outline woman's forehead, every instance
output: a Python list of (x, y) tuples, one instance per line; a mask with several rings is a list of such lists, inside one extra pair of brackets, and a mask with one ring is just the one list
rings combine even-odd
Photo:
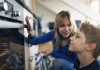
[(69, 20), (65, 18), (62, 23), (63, 24), (71, 24)]

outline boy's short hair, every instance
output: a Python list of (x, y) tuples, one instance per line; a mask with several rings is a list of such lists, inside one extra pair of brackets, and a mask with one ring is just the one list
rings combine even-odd
[(81, 31), (85, 34), (86, 42), (87, 43), (95, 43), (96, 45), (96, 47), (92, 54), (93, 54), (93, 57), (97, 58), (100, 54), (100, 27), (95, 26), (92, 24), (89, 23), (91, 22), (86, 22), (82, 23), (82, 25), (80, 27), (80, 31)]

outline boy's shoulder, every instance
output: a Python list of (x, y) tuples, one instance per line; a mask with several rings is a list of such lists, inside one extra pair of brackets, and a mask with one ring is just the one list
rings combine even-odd
[(97, 60), (97, 61), (99, 65), (100, 68), (100, 60)]
[(92, 62), (92, 63), (85, 67), (80, 68), (80, 66), (79, 68), (80, 64), (79, 60), (74, 64), (74, 68), (77, 70), (100, 70), (100, 61), (96, 60)]
[(97, 66), (98, 64), (97, 68), (100, 70), (100, 60), (96, 60), (97, 62)]

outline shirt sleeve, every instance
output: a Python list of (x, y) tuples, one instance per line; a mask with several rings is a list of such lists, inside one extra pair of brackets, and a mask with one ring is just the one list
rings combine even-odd
[(52, 39), (54, 36), (54, 31), (51, 31), (43, 35), (36, 37), (30, 37), (29, 35), (27, 42), (28, 40), (28, 43), (32, 44), (30, 45), (35, 45), (47, 42), (51, 40), (52, 40)]
[(52, 50), (54, 51), (50, 54), (54, 57), (57, 58), (67, 59), (65, 58), (67, 57), (63, 55), (56, 50)]

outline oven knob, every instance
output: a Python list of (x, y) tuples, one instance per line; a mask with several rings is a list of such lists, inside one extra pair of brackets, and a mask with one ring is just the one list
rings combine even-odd
[(12, 14), (13, 17), (19, 17), (20, 15), (20, 11), (13, 11)]
[(8, 9), (8, 4), (5, 2), (0, 2), (0, 11), (7, 11)]

